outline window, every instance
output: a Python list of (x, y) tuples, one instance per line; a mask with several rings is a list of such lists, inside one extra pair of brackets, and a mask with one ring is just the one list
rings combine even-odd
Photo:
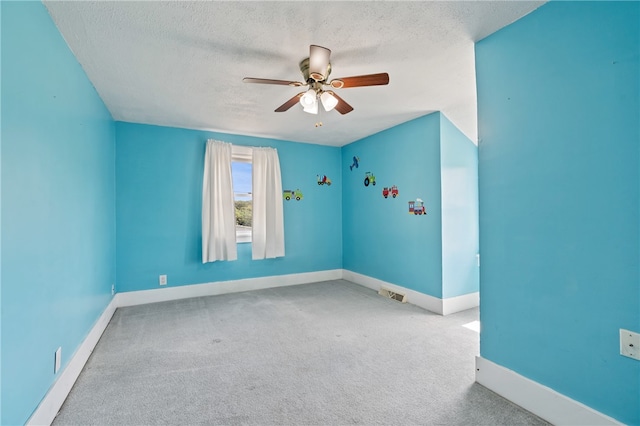
[[(269, 147), (243, 147), (220, 141), (209, 139), (206, 146), (203, 179), (202, 226), (202, 255), (203, 263), (225, 260), (237, 260), (237, 242), (251, 242), (251, 256), (252, 260), (277, 258), (285, 256), (284, 237), (283, 196), (280, 165), (277, 149)], [(256, 216), (257, 220), (247, 224), (248, 214), (243, 214), (249, 207), (249, 200), (251, 207), (251, 216)]]
[(233, 145), (232, 152), (232, 174), (234, 193), (236, 228), (236, 243), (246, 243), (252, 241), (252, 151), (250, 147), (246, 147)]

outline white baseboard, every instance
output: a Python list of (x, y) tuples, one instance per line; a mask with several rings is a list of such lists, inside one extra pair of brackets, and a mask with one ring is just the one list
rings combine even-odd
[(448, 298), (442, 299), (443, 309), (443, 315), (447, 315), (458, 312), (473, 308), (479, 306), (479, 292), (476, 292), (467, 294)]
[(447, 315), (475, 307), (479, 305), (479, 293), (477, 292), (450, 298), (442, 299), (371, 277), (348, 270), (343, 270), (342, 278), (371, 289), (377, 292), (383, 287), (405, 294), (407, 297), (407, 303), (413, 304), (422, 308), (441, 315)]
[(391, 290), (406, 294), (407, 299), (407, 303), (409, 303), (438, 314), (442, 315), (442, 299), (441, 299), (381, 280), (368, 276), (347, 270), (343, 270), (343, 279), (347, 280), (371, 289), (378, 292), (382, 286)]
[(99, 340), (110, 321), (117, 307), (117, 302), (115, 296), (106, 308), (93, 327), (60, 374), (25, 425), (50, 425), (59, 411)]
[(536, 415), (556, 425), (621, 425), (622, 423), (562, 394), (484, 358), (477, 356), (476, 361), (476, 381), (480, 384)]
[(252, 278), (228, 281), (223, 281), (181, 286), (129, 292), (118, 293), (116, 297), (118, 302), (118, 307), (122, 307), (161, 302), (181, 299), (248, 291), (310, 283), (339, 279), (342, 277), (342, 269), (322, 271)]

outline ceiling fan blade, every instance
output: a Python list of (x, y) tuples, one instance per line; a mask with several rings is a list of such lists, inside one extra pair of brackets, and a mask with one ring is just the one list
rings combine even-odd
[(354, 108), (345, 101), (334, 92), (332, 91), (326, 91), (338, 100), (338, 102), (335, 108), (340, 114), (346, 114), (352, 111), (353, 111)]
[(316, 81), (324, 81), (328, 76), (328, 66), (329, 68), (331, 50), (321, 46), (315, 45), (310, 45), (309, 68), (309, 76)]
[(387, 85), (389, 82), (389, 75), (386, 73), (380, 73), (376, 74), (372, 74), (334, 79), (329, 83), (335, 89), (346, 88), (368, 86), (383, 85)]
[(277, 112), (284, 112), (291, 108), (291, 107), (299, 102), (299, 100), (305, 92), (301, 92), (294, 96), (279, 107), (274, 111)]
[(247, 83), (270, 84), (281, 85), (285, 85), (297, 87), (303, 85), (303, 83), (299, 82), (280, 80), (271, 79), (253, 78), (248, 78), (248, 77), (243, 79), (243, 82)]

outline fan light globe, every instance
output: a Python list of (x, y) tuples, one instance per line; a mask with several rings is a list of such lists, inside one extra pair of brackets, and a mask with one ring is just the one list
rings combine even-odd
[(300, 98), (300, 102), (302, 106), (306, 108), (307, 107), (312, 105), (316, 103), (316, 94), (315, 90), (311, 89), (310, 89)]
[(305, 112), (313, 114), (318, 114), (318, 108), (317, 95), (315, 89), (309, 89), (305, 94), (300, 97), (300, 103), (303, 107)]
[(327, 92), (323, 92), (320, 98), (323, 105), (324, 109), (328, 112), (334, 109), (338, 103), (338, 101), (331, 93)]
[(313, 114), (318, 114), (318, 102), (314, 102), (316, 101), (314, 100), (313, 104), (309, 105), (310, 106), (305, 106), (303, 110), (308, 113)]

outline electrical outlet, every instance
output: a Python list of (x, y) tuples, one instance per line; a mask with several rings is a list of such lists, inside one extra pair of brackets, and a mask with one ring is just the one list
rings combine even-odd
[(620, 329), (620, 354), (640, 361), (640, 334), (638, 333), (623, 329)]
[(167, 275), (160, 275), (159, 278), (159, 285), (164, 286), (162, 285), (167, 285)]
[(55, 351), (54, 360), (54, 374), (55, 374), (59, 371), (61, 364), (61, 347), (60, 347)]
[(115, 284), (112, 284), (111, 289), (111, 295), (115, 295)]

